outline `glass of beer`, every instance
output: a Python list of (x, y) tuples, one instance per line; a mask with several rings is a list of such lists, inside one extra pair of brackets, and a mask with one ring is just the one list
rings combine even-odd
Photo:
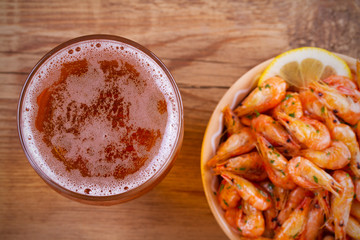
[(162, 180), (171, 168), (180, 149), (183, 137), (183, 107), (179, 90), (171, 74), (164, 64), (148, 49), (128, 39), (111, 35), (90, 35), (73, 39), (58, 46), (45, 55), (36, 65), (29, 75), (23, 87), (20, 97), (17, 115), (18, 130), (21, 143), (27, 158), (34, 169), (45, 182), (62, 195), (81, 202), (100, 205), (106, 205), (124, 202), (140, 196), (151, 189)]

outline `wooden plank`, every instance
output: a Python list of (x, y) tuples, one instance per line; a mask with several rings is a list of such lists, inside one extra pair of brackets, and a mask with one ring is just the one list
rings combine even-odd
[[(316, 46), (354, 57), (360, 56), (360, 5), (358, 0), (331, 1), (321, 0), (294, 1), (290, 0), (253, 1), (241, 0), (208, 1), (204, 0), (188, 1), (138, 0), (132, 1), (98, 0), (81, 1), (76, 3), (70, 0), (50, 1), (5, 0), (0, 2), (0, 171), (0, 239), (227, 239), (217, 224), (207, 204), (202, 186), (200, 170), (200, 150), (205, 129), (214, 108), (228, 88), (244, 73), (256, 65), (289, 49), (304, 46)], [(57, 45), (74, 37), (95, 33), (101, 33), (119, 35), (136, 41), (153, 51), (168, 67), (179, 85), (183, 100), (185, 116), (185, 132), (183, 146), (175, 165), (166, 178), (150, 192), (144, 196), (127, 203), (108, 207), (91, 206), (78, 203), (62, 197), (47, 186), (30, 166), (20, 145), (16, 124), (16, 111), (19, 94), (28, 74), (41, 57)]]

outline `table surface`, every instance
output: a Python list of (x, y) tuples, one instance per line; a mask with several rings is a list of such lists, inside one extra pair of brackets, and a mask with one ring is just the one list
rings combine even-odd
[[(318, 1), (314, 0), (300, 1), (285, 0), (271, 1), (226, 0), (218, 1), (163, 1), (159, 0), (135, 1), (98, 0), (80, 1), (61, 0), (55, 1), (1, 0), (0, 5), (0, 192), (0, 239), (226, 239), (225, 235), (217, 224), (208, 206), (203, 190), (200, 171), (200, 154), (203, 135), (212, 112), (220, 98), (239, 77), (256, 65), (284, 51), (301, 46), (317, 46), (356, 58), (360, 56), (360, 1)], [(16, 122), (16, 111), (19, 94), (25, 80), (32, 68), (45, 53), (62, 42), (78, 36), (95, 33), (114, 34), (134, 40), (153, 51), (169, 68), (179, 86), (184, 104), (185, 124), (184, 142), (176, 163), (165, 179), (149, 193), (128, 203), (106, 207), (85, 205), (70, 200), (58, 194), (47, 186), (30, 166), (19, 143)]]

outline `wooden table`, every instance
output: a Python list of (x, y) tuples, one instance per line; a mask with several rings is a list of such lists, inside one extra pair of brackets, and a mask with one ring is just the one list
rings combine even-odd
[[(354, 57), (360, 57), (360, 4), (359, 0), (329, 1), (292, 1), (233, 1), (229, 0), (215, 1), (127, 1), (105, 0), (73, 1), (67, 0), (55, 1), (1, 0), (0, 5), (0, 150), (0, 239), (227, 239), (211, 214), (203, 191), (200, 172), (200, 152), (203, 135), (208, 121), (218, 101), (230, 86), (243, 74), (257, 64), (286, 50), (302, 46), (316, 46)], [(75, 37), (95, 33), (115, 34), (129, 38), (147, 47), (163, 60), (174, 76), (181, 90), (185, 113), (185, 133), (183, 146), (175, 165), (164, 181), (143, 197), (124, 204), (106, 207), (84, 205), (62, 197), (47, 186), (30, 166), (19, 143), (16, 125), (16, 111), (19, 93), (30, 70), (45, 53), (60, 43)]]

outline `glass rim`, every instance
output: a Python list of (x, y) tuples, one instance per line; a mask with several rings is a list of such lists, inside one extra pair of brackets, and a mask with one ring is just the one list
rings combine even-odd
[[(71, 198), (93, 202), (104, 202), (119, 201), (124, 202), (130, 200), (139, 196), (150, 190), (161, 181), (170, 170), (182, 145), (184, 130), (183, 105), (179, 89), (171, 73), (162, 61), (151, 51), (138, 43), (126, 38), (114, 35), (102, 34), (95, 34), (91, 35), (86, 35), (71, 39), (58, 45), (44, 55), (36, 64), (32, 69), (24, 83), (20, 94), (17, 109), (17, 129), (21, 145), (28, 161), (36, 172), (45, 182), (56, 190), (66, 195)], [(110, 40), (115, 41), (129, 45), (139, 50), (152, 59), (163, 70), (170, 82), (175, 92), (175, 97), (179, 112), (179, 125), (175, 142), (168, 159), (166, 161), (159, 169), (159, 170), (146, 181), (138, 186), (125, 192), (107, 196), (94, 196), (72, 191), (64, 187), (57, 183), (44, 173), (33, 159), (30, 153), (28, 152), (23, 135), (21, 123), (23, 102), (25, 94), (30, 83), (38, 69), (52, 56), (63, 49), (73, 44), (89, 40)]]

